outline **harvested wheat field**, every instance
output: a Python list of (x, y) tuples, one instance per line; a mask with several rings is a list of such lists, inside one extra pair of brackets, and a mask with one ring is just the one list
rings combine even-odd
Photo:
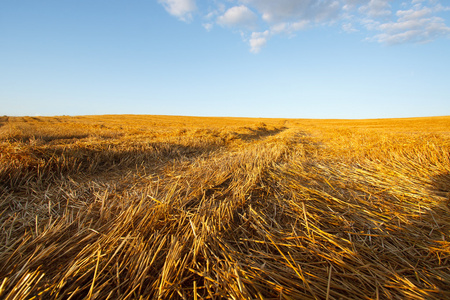
[(209, 118), (122, 115), (118, 116), (43, 117), (4, 117), (0, 119), (0, 246), (0, 298), (5, 299), (450, 299), (450, 117), (373, 120), (324, 120)]

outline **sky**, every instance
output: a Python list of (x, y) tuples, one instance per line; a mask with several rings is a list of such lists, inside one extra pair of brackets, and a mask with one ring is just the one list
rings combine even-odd
[(0, 0), (0, 115), (27, 116), (126, 114), (295, 118), (382, 118), (450, 115), (450, 2), (446, 0), (140, 0)]

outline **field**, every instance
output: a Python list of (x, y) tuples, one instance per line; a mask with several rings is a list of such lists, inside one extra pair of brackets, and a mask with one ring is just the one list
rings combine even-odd
[(116, 116), (43, 117), (1, 117), (0, 125), (0, 298), (5, 299), (450, 299), (450, 117), (372, 120), (332, 120), (209, 118), (122, 115)]

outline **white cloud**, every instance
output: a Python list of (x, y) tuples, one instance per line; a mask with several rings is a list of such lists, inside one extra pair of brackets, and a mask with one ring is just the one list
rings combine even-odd
[(270, 35), (269, 31), (267, 30), (263, 32), (253, 32), (249, 41), (250, 47), (250, 51), (253, 53), (259, 53), (261, 49), (261, 48), (265, 46)]
[(377, 29), (382, 32), (374, 36), (373, 39), (379, 42), (390, 44), (396, 44), (409, 42), (420, 43), (424, 43), (429, 42), (440, 36), (450, 36), (450, 28), (445, 23), (444, 19), (431, 15), (433, 14), (433, 10), (427, 7), (416, 6), (415, 9), (405, 10), (399, 10), (396, 14), (398, 18), (396, 22), (391, 22), (380, 24)]
[[(166, 9), (169, 13), (184, 21), (191, 21), (194, 12), (203, 19), (202, 25), (207, 31), (211, 31), (216, 24), (234, 29), (232, 31), (241, 33), (242, 39), (249, 44), (251, 52), (258, 53), (274, 35), (283, 35), (292, 36), (310, 28), (320, 26), (334, 26), (341, 29), (341, 34), (358, 32), (366, 35), (368, 40), (388, 44), (411, 43), (422, 43), (431, 41), (438, 38), (450, 36), (448, 24), (449, 18), (443, 12), (449, 11), (450, 8), (442, 5), (443, 0), (403, 0), (399, 2), (392, 0), (212, 0), (201, 0), (208, 5), (199, 5), (200, 8), (198, 12), (195, 0), (158, 0)], [(203, 6), (206, 11), (200, 11)]]
[(397, 11), (396, 15), (399, 17), (399, 21), (404, 21), (417, 19), (422, 18), (428, 16), (432, 13), (432, 10), (429, 8), (425, 7), (425, 8), (417, 10), (413, 9), (407, 10), (402, 11), (402, 10)]
[(342, 4), (343, 4), (343, 9), (346, 10), (350, 10), (354, 9), (358, 6), (364, 3), (368, 2), (368, 0), (344, 0)]
[(262, 16), (263, 20), (269, 23), (277, 23), (289, 21), (312, 20), (317, 20), (321, 21), (325, 20), (329, 20), (337, 17), (340, 6), (338, 0), (324, 0), (320, 1), (304, 0), (241, 0), (244, 3), (256, 9)]
[(359, 30), (354, 28), (352, 23), (344, 23), (343, 25), (342, 23), (342, 28), (344, 31), (349, 33), (354, 32), (358, 32)]
[(389, 3), (392, 0), (370, 0), (367, 4), (360, 7), (359, 10), (361, 13), (366, 14), (370, 17), (372, 18), (385, 17), (391, 15), (391, 7)]
[(243, 2), (248, 4), (256, 8), (261, 14), (263, 19), (268, 22), (273, 22), (273, 23), (285, 21), (294, 18), (302, 16), (306, 11), (310, 0), (298, 0), (300, 1), (292, 0), (279, 0), (275, 1), (271, 0), (244, 0)]
[(224, 26), (235, 27), (243, 27), (249, 29), (253, 29), (256, 27), (257, 19), (257, 15), (251, 11), (248, 7), (243, 5), (239, 6), (234, 6), (229, 9), (222, 15), (217, 18), (217, 23)]
[(211, 31), (214, 25), (213, 23), (203, 23), (202, 25), (208, 32)]
[(293, 22), (289, 23), (289, 22), (278, 23), (272, 26), (271, 26), (270, 30), (271, 34), (293, 34), (297, 31), (303, 30), (306, 29), (310, 22), (306, 20), (302, 20), (304, 21)]
[[(438, 12), (446, 10), (438, 1), (434, 0), (427, 1), (425, 0), (410, 0), (401, 4), (402, 7), (406, 9), (396, 11), (394, 16), (388, 0), (372, 0), (360, 6), (357, 12), (361, 13), (361, 19), (360, 23), (369, 31), (379, 32), (372, 36), (366, 39), (390, 45), (405, 43), (426, 43), (441, 37), (450, 37), (450, 29), (446, 24), (444, 19), (436, 15)], [(423, 6), (426, 2), (430, 6)]]
[(167, 12), (183, 21), (190, 21), (192, 18), (192, 14), (196, 9), (196, 5), (195, 0), (159, 0), (157, 1), (163, 5)]

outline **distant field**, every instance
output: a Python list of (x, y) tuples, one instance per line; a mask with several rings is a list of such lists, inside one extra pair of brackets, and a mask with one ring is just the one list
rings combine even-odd
[(450, 299), (450, 117), (372, 120), (327, 120), (215, 118), (156, 116), (111, 115), (106, 116), (52, 117), (0, 117), (0, 299)]

